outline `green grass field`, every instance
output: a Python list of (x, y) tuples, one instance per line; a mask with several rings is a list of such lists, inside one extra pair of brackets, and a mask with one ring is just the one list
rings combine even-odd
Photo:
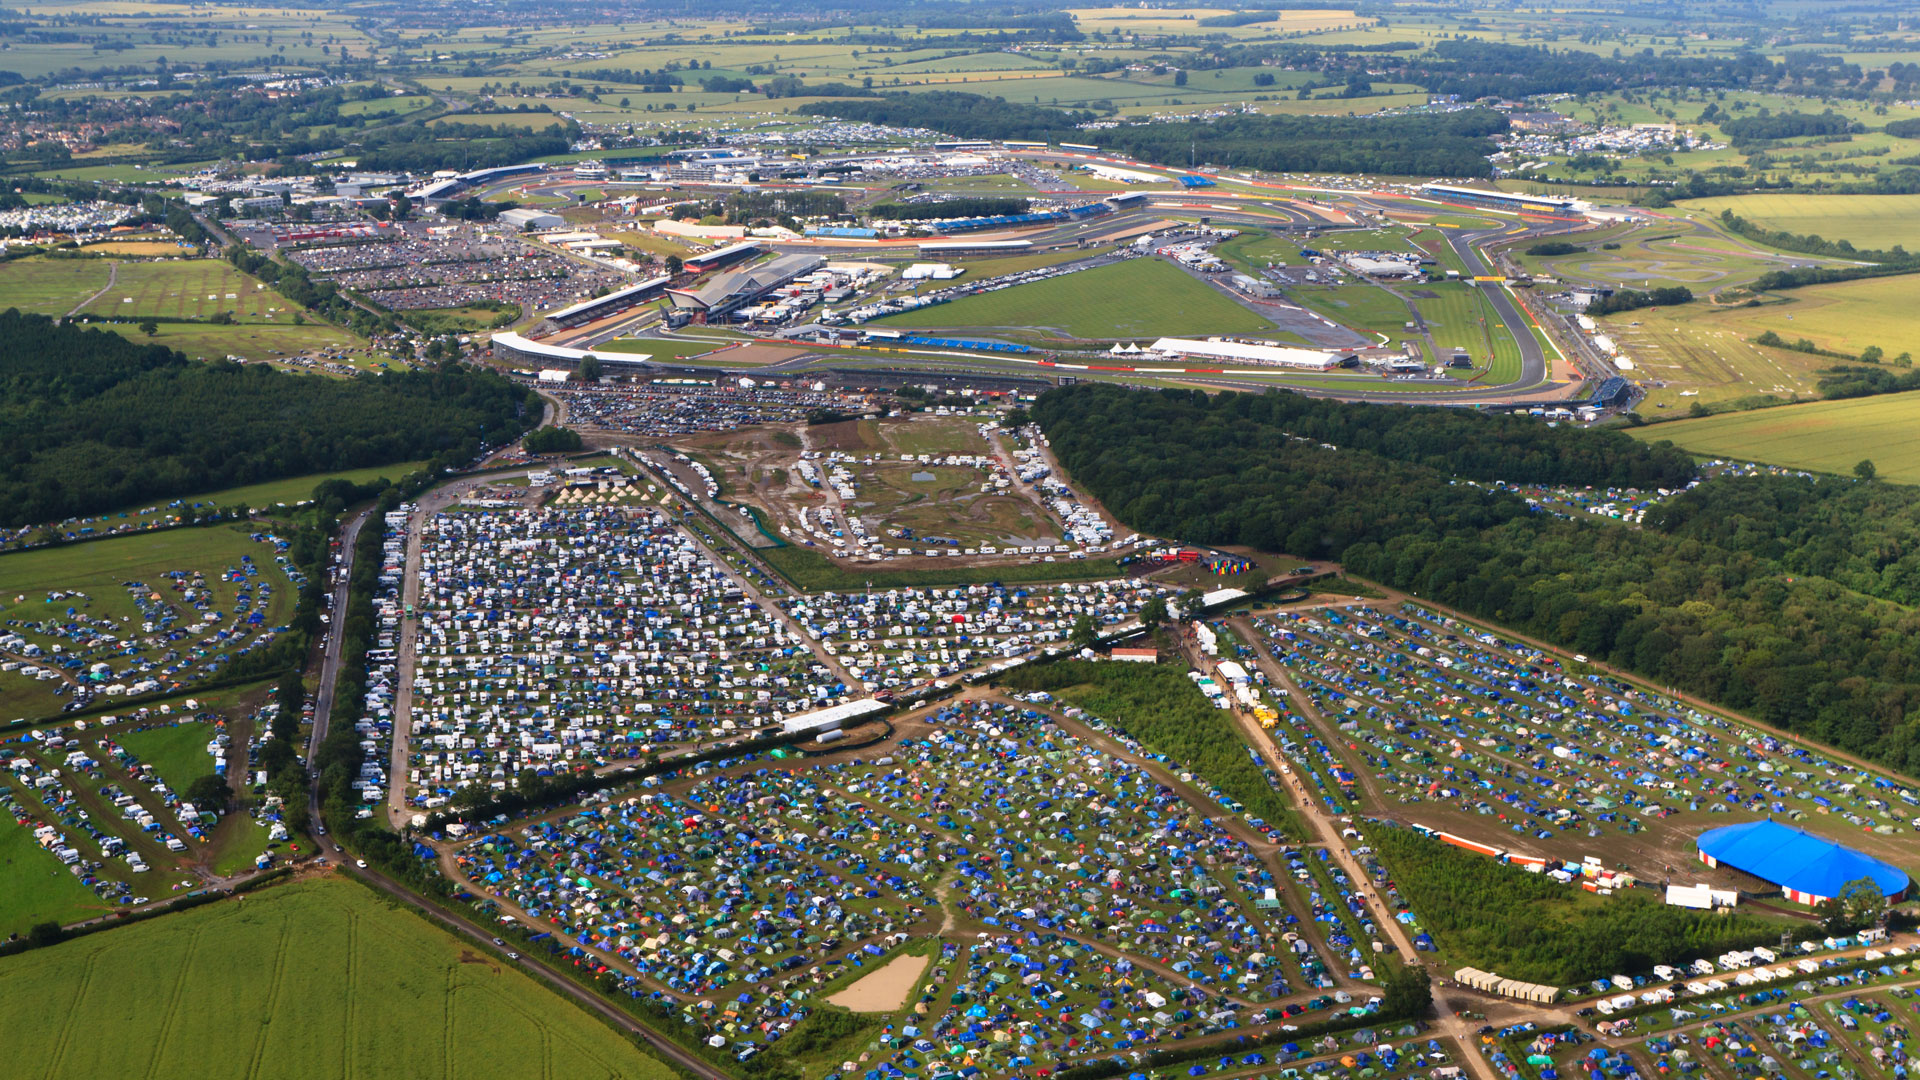
[(82, 309), (87, 314), (114, 317), (184, 319), (204, 319), (222, 311), (230, 314), (237, 320), (253, 322), (290, 322), (294, 305), (221, 259), (194, 259), (147, 262), (123, 261), (114, 272), (114, 285)]
[(1847, 475), (1863, 459), (1873, 460), (1881, 479), (1920, 484), (1920, 392), (1889, 395), (1795, 405), (1652, 425), (1628, 430), (1637, 438), (1648, 441), (1669, 440), (1695, 454), (1739, 459)]
[[(226, 325), (197, 321), (159, 321), (154, 336), (143, 333), (136, 321), (105, 324), (106, 328), (139, 343), (158, 343), (200, 360), (233, 356), (266, 361), (315, 349), (365, 344), (347, 330), (326, 323), (218, 259), (142, 261), (123, 259), (112, 269), (110, 259), (32, 259), (0, 265), (0, 306), (62, 317), (78, 307), (83, 315), (120, 319), (204, 320), (221, 311), (232, 315), (234, 323)], [(305, 325), (294, 324), (296, 313)]]
[(1385, 334), (1394, 339), (1405, 334), (1405, 325), (1412, 317), (1405, 304), (1397, 294), (1372, 284), (1334, 286), (1325, 288), (1310, 286), (1289, 290), (1289, 297), (1345, 326), (1371, 334)]
[(192, 781), (213, 772), (214, 759), (205, 749), (217, 733), (213, 725), (195, 720), (141, 731), (131, 731), (115, 736), (116, 740), (145, 764), (150, 764), (176, 793), (183, 792)]
[(1172, 265), (1157, 259), (1141, 258), (976, 296), (880, 320), (890, 328), (982, 328), (995, 327), (1053, 329), (1084, 340), (1198, 333), (1256, 332), (1271, 327), (1265, 320)]
[[(239, 584), (220, 579), (221, 572), (243, 566), (243, 557), (251, 557), (259, 573), (248, 583), (271, 585), (273, 594), (264, 604), (264, 628), (281, 625), (293, 608), (295, 589), (273, 560), (274, 547), (249, 539), (250, 526), (213, 526), (157, 532), (0, 555), (0, 620), (65, 621), (67, 607), (109, 624), (123, 644), (111, 648), (101, 643), (82, 650), (62, 637), (21, 627), (20, 633), (47, 649), (56, 644), (85, 659), (109, 659), (117, 671), (128, 663), (121, 650), (131, 647), (136, 654), (156, 656), (169, 650), (179, 652), (181, 668), (174, 677), (156, 669), (153, 677), (190, 679), (215, 652), (210, 647), (203, 658), (193, 638), (170, 643), (147, 637), (141, 626), (145, 620), (127, 582), (140, 582), (178, 613), (182, 627), (205, 617), (171, 588), (168, 572), (204, 573), (210, 608), (223, 614), (218, 626), (232, 627)], [(20, 716), (12, 703), (0, 697), (0, 717)], [(86, 596), (48, 600), (51, 591), (82, 593)], [(254, 589), (255, 610), (261, 610), (262, 592)]]
[(16, 824), (10, 815), (0, 815), (0, 871), (7, 883), (0, 890), (0, 926), (11, 932), (22, 932), (38, 922), (55, 921), (66, 925), (102, 912), (106, 906), (50, 853), (38, 845), (29, 829)]
[(473, 953), (417, 916), (394, 907), (356, 883), (322, 880), (289, 885), (0, 961), (10, 1004), (0, 1025), (12, 1057), (46, 1080), (133, 1075), (415, 1080), (425, 1077), (549, 1080), (555, 1076), (671, 1080), (667, 1067), (501, 959)]
[(63, 259), (34, 257), (0, 264), (0, 309), (17, 308), (24, 312), (63, 316), (105, 286), (109, 276), (108, 259)]

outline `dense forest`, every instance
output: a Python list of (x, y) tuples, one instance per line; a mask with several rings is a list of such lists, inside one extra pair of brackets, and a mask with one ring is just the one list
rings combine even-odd
[(1075, 129), (1076, 124), (1097, 118), (1094, 113), (1007, 102), (1000, 98), (961, 92), (937, 91), (921, 93), (890, 93), (871, 100), (818, 102), (801, 108), (799, 112), (876, 124), (926, 128), (958, 137), (992, 139), (1047, 139)]
[(869, 101), (831, 101), (812, 104), (803, 111), (857, 121), (927, 128), (966, 138), (1090, 141), (1146, 162), (1197, 161), (1215, 166), (1283, 171), (1367, 172), (1465, 177), (1491, 175), (1488, 156), (1496, 151), (1488, 137), (1507, 129), (1506, 117), (1489, 110), (1382, 117), (1294, 116), (1233, 116), (1201, 122), (1171, 122), (1125, 125), (1088, 134), (1074, 125), (1093, 116), (953, 91), (913, 94), (891, 94)]
[(1564, 986), (1623, 973), (1648, 972), (1654, 964), (1673, 964), (1778, 940), (1781, 926), (1744, 915), (1730, 917), (1662, 904), (1649, 895), (1621, 894), (1602, 901), (1574, 888), (1392, 825), (1377, 824), (1367, 829), (1367, 840), (1387, 863), (1400, 890), (1447, 953), (1460, 961), (1519, 980)]
[(1726, 119), (1719, 121), (1720, 129), (1738, 146), (1745, 142), (1760, 140), (1777, 140), (1797, 137), (1845, 134), (1866, 129), (1829, 109), (1821, 114), (1794, 112)]
[(1269, 780), (1233, 727), (1229, 714), (1213, 707), (1187, 676), (1184, 665), (1101, 663), (1071, 660), (1014, 669), (1000, 680), (1018, 691), (1053, 691), (1186, 769), (1203, 776), (1277, 829), (1299, 840), (1306, 835), (1285, 797), (1275, 789), (1278, 777)]
[(501, 377), (460, 369), (340, 379), (288, 374), (264, 365), (202, 364), (159, 346), (137, 344), (116, 334), (69, 325), (10, 309), (0, 314), (0, 460), (0, 525), (21, 526), (284, 477), (421, 459), (464, 460), (486, 444), (505, 445), (526, 427), (527, 393)]
[[(1051, 390), (1033, 409), (1065, 468), (1129, 526), (1190, 542), (1250, 545), (1303, 557), (1340, 559), (1351, 571), (1749, 712), (1758, 718), (1920, 776), (1920, 615), (1904, 606), (1920, 602), (1920, 490), (1898, 486), (1780, 476), (1717, 479), (1670, 500), (1637, 529), (1565, 519), (1534, 511), (1518, 496), (1457, 481), (1498, 479), (1600, 486), (1677, 487), (1691, 471), (1684, 457), (1666, 445), (1636, 446), (1616, 432), (1553, 429), (1467, 411), (1302, 401), (1295, 396), (1142, 392), (1088, 385)], [(1302, 422), (1322, 409), (1364, 437)]]
[(1226, 168), (1461, 177), (1491, 176), (1490, 155), (1497, 151), (1488, 137), (1508, 129), (1506, 117), (1492, 110), (1474, 109), (1459, 112), (1375, 117), (1317, 116), (1233, 116), (1201, 122), (1169, 122), (1124, 126), (1100, 132), (1097, 141), (1102, 147), (1148, 162), (1186, 161), (1192, 151), (1200, 163)]

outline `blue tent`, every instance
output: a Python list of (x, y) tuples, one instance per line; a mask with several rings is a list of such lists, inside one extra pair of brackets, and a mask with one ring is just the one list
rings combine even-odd
[(1713, 829), (1700, 835), (1697, 846), (1703, 860), (1714, 866), (1727, 865), (1779, 885), (1796, 900), (1807, 902), (1836, 897), (1848, 882), (1870, 877), (1890, 900), (1903, 897), (1912, 883), (1908, 875), (1898, 868), (1837, 843), (1770, 819)]

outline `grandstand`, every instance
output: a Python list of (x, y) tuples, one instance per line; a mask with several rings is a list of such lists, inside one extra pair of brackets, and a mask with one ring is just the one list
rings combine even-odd
[(1514, 212), (1563, 215), (1576, 213), (1575, 200), (1567, 198), (1550, 198), (1432, 183), (1423, 186), (1422, 191), (1430, 197), (1448, 202), (1469, 204)]
[(1810, 906), (1838, 896), (1847, 883), (1870, 878), (1890, 901), (1905, 898), (1912, 882), (1907, 874), (1898, 868), (1832, 841), (1770, 819), (1727, 826), (1703, 832), (1697, 842), (1699, 860), (1710, 866), (1736, 869), (1779, 887), (1788, 900)]
[(1027, 240), (1011, 240), (993, 241), (981, 240), (977, 241), (930, 241), (917, 243), (918, 249), (922, 256), (934, 255), (961, 256), (972, 254), (1015, 254), (1032, 250), (1032, 242)]
[(1013, 228), (1066, 223), (1081, 220), (1111, 211), (1113, 207), (1104, 202), (1093, 202), (1060, 210), (1011, 215), (998, 215), (937, 221), (937, 226), (943, 233), (949, 233), (994, 228)]
[(497, 360), (515, 363), (527, 363), (549, 367), (577, 367), (582, 360), (591, 355), (604, 365), (645, 365), (653, 359), (650, 355), (616, 352), (601, 352), (548, 345), (512, 332), (493, 334), (491, 341), (493, 357)]
[(762, 250), (759, 244), (752, 242), (744, 242), (686, 258), (683, 263), (684, 269), (696, 273), (703, 273), (758, 254)]
[(744, 268), (717, 277), (698, 289), (666, 289), (676, 308), (703, 322), (720, 321), (734, 311), (805, 274), (810, 273), (825, 264), (825, 258), (810, 254), (791, 254), (778, 257), (761, 266)]
[(549, 314), (546, 319), (564, 326), (576, 326), (588, 323), (645, 302), (661, 295), (670, 277), (663, 276), (643, 281), (600, 297), (590, 299)]

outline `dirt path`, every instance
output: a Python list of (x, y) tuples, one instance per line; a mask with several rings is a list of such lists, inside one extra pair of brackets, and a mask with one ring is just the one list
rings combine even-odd
[[(1356, 893), (1367, 907), (1376, 926), (1384, 932), (1404, 964), (1417, 967), (1421, 960), (1403, 926), (1396, 920), (1379, 895), (1365, 885), (1372, 880), (1342, 838), (1339, 824), (1313, 795), (1251, 715), (1237, 704), (1228, 709), (1247, 743), (1255, 748), (1264, 763), (1284, 777), (1300, 804), (1303, 819), (1317, 844), (1329, 850), (1353, 882)], [(1466, 1005), (1455, 1002), (1443, 983), (1433, 987), (1433, 999), (1438, 1011), (1436, 1026), (1441, 1033), (1454, 1039), (1463, 1048), (1465, 1061), (1477, 1080), (1499, 1080), (1491, 1065), (1477, 1050), (1478, 1043), (1472, 1026), (1457, 1015)], [(1193, 655), (1197, 649), (1191, 638), (1183, 638), (1182, 648), (1188, 651), (1188, 659), (1200, 667), (1200, 658)], [(1336, 736), (1314, 713), (1310, 718), (1324, 739)]]
[(109, 261), (109, 278), (106, 284), (98, 291), (88, 297), (66, 313), (65, 318), (70, 319), (76, 316), (92, 303), (97, 300), (115, 287), (119, 261)]

